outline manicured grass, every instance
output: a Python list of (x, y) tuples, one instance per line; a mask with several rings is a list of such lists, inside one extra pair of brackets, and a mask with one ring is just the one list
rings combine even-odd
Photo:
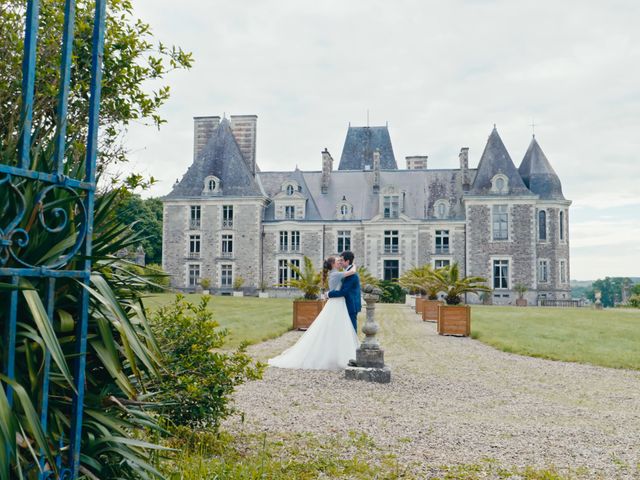
[(591, 364), (615, 368), (640, 369), (640, 309), (609, 309), (598, 311), (594, 309), (578, 308), (520, 307), (473, 306), (472, 311), (472, 337), (503, 351), (525, 355), (550, 359)]
[[(281, 335), (292, 328), (292, 299), (262, 299), (254, 297), (242, 297), (210, 296), (209, 308), (214, 312), (214, 319), (223, 327), (229, 329), (230, 334), (226, 343), (227, 347), (232, 348), (237, 347), (243, 340), (251, 344), (261, 342)], [(175, 294), (164, 293), (151, 295), (145, 299), (144, 305), (152, 311), (173, 302)], [(185, 299), (193, 303), (199, 303), (203, 295), (195, 294), (188, 294)]]

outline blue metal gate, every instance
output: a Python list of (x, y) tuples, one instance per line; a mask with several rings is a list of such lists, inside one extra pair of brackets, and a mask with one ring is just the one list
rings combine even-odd
[[(36, 51), (40, 0), (29, 0), (27, 5), (23, 65), (22, 94), (22, 127), (18, 149), (18, 162), (0, 164), (0, 191), (15, 204), (0, 217), (0, 281), (19, 287), (24, 277), (40, 283), (48, 321), (53, 321), (56, 304), (56, 282), (63, 278), (74, 278), (88, 286), (90, 281), (97, 150), (106, 0), (96, 0), (92, 47), (92, 57), (88, 128), (83, 178), (72, 178), (65, 173), (67, 109), (70, 86), (76, 0), (66, 0), (60, 71), (60, 83), (53, 167), (48, 172), (35, 165), (32, 156), (32, 124), (36, 67)], [(75, 324), (75, 346), (73, 380), (75, 389), (69, 414), (68, 438), (60, 438), (57, 456), (57, 478), (74, 480), (78, 476), (82, 430), (89, 305), (89, 292), (83, 287), (80, 299), (80, 314)], [(15, 288), (7, 294), (8, 301), (1, 305), (6, 330), (2, 339), (4, 387), (9, 406), (13, 407), (16, 393), (12, 385), (16, 372), (16, 337), (18, 324), (24, 311), (24, 301)], [(27, 255), (30, 241), (30, 228), (37, 223), (45, 232), (58, 235), (67, 232), (75, 240), (62, 252), (53, 259), (42, 262), (35, 261)], [(47, 433), (51, 352), (46, 350), (42, 378), (42, 395), (38, 412), (42, 430)], [(63, 205), (48, 204), (48, 197), (56, 189), (63, 189), (66, 196), (72, 200)], [(39, 479), (52, 479), (55, 473), (50, 467), (44, 468), (44, 458), (41, 457)], [(28, 198), (25, 192), (34, 192), (34, 182), (38, 193)]]

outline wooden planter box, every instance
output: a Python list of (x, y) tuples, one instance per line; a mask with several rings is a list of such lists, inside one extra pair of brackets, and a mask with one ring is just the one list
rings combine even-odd
[(438, 315), (437, 332), (441, 335), (447, 335), (470, 336), (470, 318), (471, 310), (469, 305), (438, 305)]
[(421, 311), (423, 321), (428, 321), (437, 322), (438, 318), (438, 306), (443, 305), (443, 302), (439, 300), (434, 300), (424, 299), (422, 303), (422, 313)]
[(420, 314), (422, 313), (422, 305), (423, 301), (427, 298), (420, 296), (416, 296), (415, 303), (415, 313)]
[(525, 308), (528, 304), (528, 303), (527, 299), (521, 298), (523, 299), (518, 298), (517, 300), (516, 298), (516, 306), (525, 306)]
[(309, 328), (322, 309), (325, 302), (321, 300), (294, 300), (293, 305), (293, 329), (301, 330)]

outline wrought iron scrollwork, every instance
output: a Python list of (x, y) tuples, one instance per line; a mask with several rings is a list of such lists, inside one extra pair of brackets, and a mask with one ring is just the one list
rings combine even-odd
[[(66, 185), (57, 183), (46, 185), (36, 194), (32, 202), (28, 202), (22, 189), (26, 183), (19, 175), (5, 174), (0, 179), (0, 192), (5, 191), (4, 197), (8, 203), (4, 208), (13, 212), (11, 220), (6, 226), (0, 225), (0, 267), (5, 267), (12, 261), (23, 267), (58, 269), (67, 265), (80, 250), (87, 233), (87, 214), (83, 199), (78, 191)], [(31, 239), (30, 232), (40, 227), (49, 234), (67, 235), (76, 238), (71, 246), (62, 250), (54, 259), (50, 259), (45, 263), (31, 261), (23, 257), (20, 250), (29, 246)], [(65, 193), (66, 199), (50, 198), (55, 193), (60, 197), (60, 190)]]

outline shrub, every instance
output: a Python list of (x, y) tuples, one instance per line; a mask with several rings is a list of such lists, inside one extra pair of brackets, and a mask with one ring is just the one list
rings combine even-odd
[(380, 298), (380, 303), (405, 303), (406, 292), (404, 290), (397, 282), (385, 280), (386, 281), (379, 281), (378, 288), (382, 289), (382, 294)]
[(234, 279), (233, 284), (233, 289), (236, 290), (240, 290), (244, 284), (244, 279), (242, 276), (238, 276)]
[(228, 333), (227, 329), (218, 329), (219, 325), (213, 318), (213, 314), (208, 308), (210, 297), (203, 296), (198, 306), (186, 301), (182, 295), (177, 295), (174, 303), (159, 309), (151, 318), (152, 329), (156, 336), (167, 367), (154, 387), (158, 392), (156, 397), (163, 405), (161, 410), (170, 424), (195, 428), (210, 427), (217, 429), (221, 420), (234, 412), (229, 403), (230, 397), (236, 387), (249, 380), (261, 378), (265, 365), (254, 362), (246, 353), (246, 344), (242, 344), (236, 351), (221, 351)]

